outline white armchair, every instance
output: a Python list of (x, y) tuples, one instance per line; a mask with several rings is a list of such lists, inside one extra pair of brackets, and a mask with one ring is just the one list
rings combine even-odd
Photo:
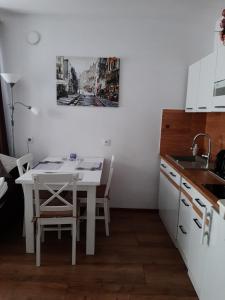
[[(7, 181), (6, 183), (4, 177), (0, 177), (0, 199), (3, 197), (6, 192), (8, 188)], [(4, 204), (4, 202), (0, 204), (0, 209)]]
[(0, 153), (0, 159), (4, 167), (8, 174), (13, 168), (15, 168), (17, 166), (17, 162), (16, 164), (17, 159), (13, 157), (8, 156)]

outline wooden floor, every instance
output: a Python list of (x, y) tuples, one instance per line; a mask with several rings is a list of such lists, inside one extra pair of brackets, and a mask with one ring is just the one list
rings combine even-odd
[(71, 244), (69, 232), (64, 233), (61, 241), (57, 240), (56, 233), (51, 232), (47, 234), (46, 242), (42, 245), (42, 265), (39, 269), (35, 265), (35, 256), (30, 254), (25, 254), (24, 242), (19, 233), (0, 236), (0, 300), (18, 300), (22, 299), (53, 300), (70, 300), (75, 299), (84, 300), (129, 300), (191, 300), (198, 299), (187, 274), (186, 269), (178, 252), (171, 242), (157, 214), (148, 212), (112, 210), (111, 235), (110, 239), (104, 236), (104, 227), (101, 221), (97, 225), (96, 256), (85, 256), (85, 236), (78, 245), (77, 254), (77, 266), (70, 266), (71, 258)]

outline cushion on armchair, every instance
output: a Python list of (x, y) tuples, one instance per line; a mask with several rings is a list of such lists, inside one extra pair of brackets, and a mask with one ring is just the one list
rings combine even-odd
[(5, 178), (3, 177), (7, 178), (10, 177), (8, 172), (6, 170), (1, 161), (0, 159), (0, 177), (1, 177)]
[(0, 153), (0, 160), (2, 163), (2, 164), (4, 167), (7, 173), (11, 172), (16, 166), (17, 168), (17, 162), (16, 164), (17, 159), (13, 157), (8, 156)]

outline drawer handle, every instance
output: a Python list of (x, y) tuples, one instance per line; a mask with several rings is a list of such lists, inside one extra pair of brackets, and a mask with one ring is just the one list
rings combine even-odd
[(182, 203), (187, 207), (191, 206), (184, 200), (186, 199), (181, 199)]
[(225, 108), (225, 106), (214, 106), (214, 108)]
[(183, 183), (183, 184), (187, 189), (191, 189), (191, 188), (190, 185), (189, 187), (187, 183)]
[(186, 107), (186, 110), (192, 110), (194, 109), (190, 107)]
[(195, 201), (203, 208), (207, 206), (201, 202), (199, 198), (195, 198)]
[(173, 177), (177, 177), (175, 176), (177, 175), (172, 172), (170, 172), (170, 175)]
[(162, 164), (160, 165), (164, 168), (166, 168), (166, 165)]
[(202, 230), (202, 227), (200, 223), (196, 217), (194, 220), (193, 218), (193, 220), (200, 230), (201, 228)]
[(198, 107), (198, 109), (207, 109), (207, 107), (205, 106), (200, 106), (202, 107)]
[(188, 233), (184, 230), (182, 225), (179, 226), (179, 227), (182, 233), (185, 235)]

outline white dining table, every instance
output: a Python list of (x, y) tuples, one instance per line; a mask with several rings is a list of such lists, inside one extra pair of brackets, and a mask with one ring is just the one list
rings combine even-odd
[[(101, 182), (102, 173), (104, 158), (96, 157), (85, 157), (80, 160), (71, 161), (69, 160), (62, 160), (62, 158), (56, 157), (47, 157), (42, 161), (62, 161), (58, 168), (53, 171), (52, 172), (51, 163), (49, 165), (49, 171), (46, 164), (43, 164), (43, 169), (40, 168), (39, 164), (37, 169), (32, 169), (27, 172), (23, 175), (16, 179), (16, 184), (22, 184), (24, 193), (24, 205), (25, 227), (26, 253), (34, 253), (34, 226), (33, 219), (34, 215), (33, 196), (33, 174), (47, 173), (51, 172), (58, 173), (79, 173), (79, 179), (77, 183), (77, 191), (87, 191), (87, 214), (86, 237), (86, 255), (94, 255), (95, 251), (95, 227), (96, 205), (96, 188)], [(101, 168), (98, 170), (83, 170), (77, 169), (81, 161), (97, 163), (101, 163)], [(68, 186), (68, 190), (70, 189)]]

